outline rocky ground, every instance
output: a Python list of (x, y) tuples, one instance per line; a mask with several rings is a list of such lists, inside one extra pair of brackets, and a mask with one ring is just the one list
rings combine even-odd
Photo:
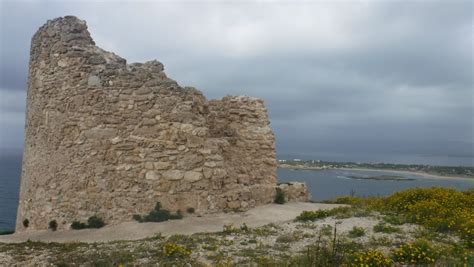
[[(270, 205), (239, 214), (218, 215), (204, 218), (186, 218), (180, 221), (141, 224), (134, 223), (133, 231), (138, 231), (134, 237), (131, 232), (119, 232), (121, 226), (110, 226), (103, 229), (43, 233), (36, 236), (30, 233), (31, 238), (46, 241), (60, 241), (66, 243), (52, 243), (33, 241), (23, 242), (27, 236), (14, 235), (1, 237), (0, 242), (13, 242), (0, 244), (0, 266), (99, 266), (144, 265), (213, 265), (228, 266), (234, 264), (255, 266), (277, 261), (288, 265), (295, 256), (304, 254), (312, 246), (332, 247), (336, 243), (344, 246), (347, 251), (374, 248), (381, 251), (388, 251), (398, 244), (412, 241), (424, 234), (423, 229), (411, 224), (406, 224), (376, 231), (374, 227), (383, 223), (383, 216), (377, 213), (362, 211), (358, 213), (341, 214), (318, 220), (303, 222), (294, 220), (304, 209), (312, 210), (335, 207), (312, 203), (289, 203), (284, 205)], [(151, 234), (150, 227), (156, 229), (168, 229), (167, 234), (154, 233), (152, 237), (143, 237), (145, 233)], [(114, 236), (105, 237), (105, 233), (111, 233), (115, 231)], [(455, 238), (447, 236), (443, 238), (456, 242)], [(70, 242), (74, 238), (84, 242)], [(361, 228), (354, 232), (354, 226)], [(119, 239), (123, 241), (110, 241)]]

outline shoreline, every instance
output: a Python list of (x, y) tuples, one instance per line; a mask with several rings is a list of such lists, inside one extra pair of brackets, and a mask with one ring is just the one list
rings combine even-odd
[(346, 170), (367, 171), (380, 171), (393, 173), (408, 174), (413, 174), (417, 175), (422, 176), (425, 178), (439, 179), (444, 180), (450, 179), (457, 180), (468, 180), (473, 181), (474, 177), (468, 177), (452, 176), (448, 176), (432, 174), (424, 172), (413, 171), (401, 170), (380, 169), (361, 168), (333, 168), (336, 169)]
[(379, 171), (392, 173), (407, 174), (422, 176), (422, 177), (427, 178), (443, 180), (459, 180), (474, 181), (474, 177), (447, 176), (441, 175), (432, 174), (424, 172), (413, 171), (403, 170), (379, 169), (365, 168), (334, 168), (320, 169), (308, 167), (292, 166), (278, 166), (278, 168), (287, 169), (311, 170), (313, 171), (328, 170), (344, 170), (351, 171), (349, 170), (362, 171)]

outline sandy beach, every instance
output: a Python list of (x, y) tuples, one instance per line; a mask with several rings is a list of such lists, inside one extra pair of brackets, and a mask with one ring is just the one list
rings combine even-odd
[(288, 165), (283, 165), (285, 166), (280, 166), (277, 168), (294, 169), (311, 170), (315, 171), (322, 170), (328, 170), (333, 169), (344, 170), (351, 171), (349, 170), (362, 171), (379, 171), (397, 174), (408, 174), (420, 176), (431, 179), (439, 179), (444, 180), (448, 179), (473, 181), (474, 177), (469, 177), (451, 176), (447, 176), (431, 174), (423, 172), (412, 171), (398, 170), (379, 169), (363, 168), (335, 168), (323, 169), (294, 166)]
[(474, 179), (474, 177), (462, 177), (450, 176), (446, 176), (431, 174), (423, 172), (409, 171), (396, 170), (378, 169), (358, 168), (338, 168), (336, 169), (347, 170), (368, 171), (380, 171), (392, 173), (405, 174), (411, 174), (426, 177), (424, 178), (437, 179), (447, 179), (466, 180), (470, 180)]

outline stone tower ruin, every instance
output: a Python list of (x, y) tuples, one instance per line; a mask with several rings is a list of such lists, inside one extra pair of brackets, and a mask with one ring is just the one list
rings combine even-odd
[(245, 96), (229, 96), (219, 100), (207, 100), (200, 91), (189, 87), (184, 88), (165, 75), (163, 65), (157, 61), (127, 64), (126, 60), (96, 46), (87, 29), (86, 23), (75, 17), (68, 16), (49, 21), (36, 32), (32, 39), (30, 56), (24, 155), (22, 171), (20, 199), (16, 227), (17, 231), (24, 231), (23, 220), (29, 219), (29, 230), (47, 229), (49, 220), (57, 220), (60, 229), (68, 228), (73, 220), (85, 221), (89, 216), (98, 215), (110, 224), (131, 220), (133, 214), (148, 213), (159, 200), (163, 207), (172, 211), (194, 208), (199, 213), (246, 209), (273, 201), (276, 184), (276, 162), (274, 138), (263, 100)]

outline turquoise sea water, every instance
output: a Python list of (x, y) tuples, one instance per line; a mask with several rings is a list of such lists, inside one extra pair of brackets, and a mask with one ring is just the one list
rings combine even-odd
[[(336, 169), (320, 170), (304, 170), (278, 169), (278, 182), (298, 181), (306, 183), (312, 195), (312, 200), (318, 201), (332, 198), (343, 195), (350, 195), (352, 191), (356, 196), (367, 196), (388, 195), (394, 192), (409, 188), (420, 187), (431, 187), (435, 186), (450, 187), (459, 190), (463, 190), (474, 187), (474, 179), (445, 179), (431, 178), (416, 174), (398, 173), (383, 171), (378, 171), (340, 170)], [(349, 176), (366, 177), (377, 176), (382, 175), (398, 176), (415, 179), (408, 181), (402, 181), (384, 180), (386, 181), (363, 179), (364, 180), (352, 179)]]

